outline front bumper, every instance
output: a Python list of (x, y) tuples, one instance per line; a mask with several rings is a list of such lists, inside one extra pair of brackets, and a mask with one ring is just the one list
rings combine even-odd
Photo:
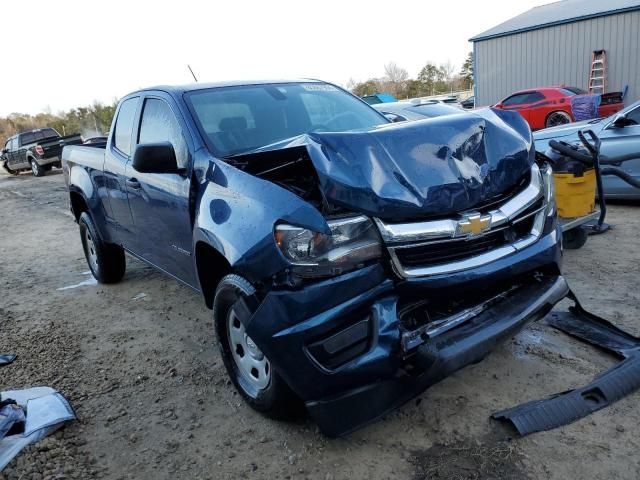
[[(247, 332), (271, 361), (272, 365), (307, 406), (308, 410), (323, 432), (330, 436), (343, 435), (379, 417), (465, 365), (479, 361), (501, 341), (514, 334), (529, 322), (542, 318), (568, 293), (568, 287), (560, 272), (560, 235), (557, 228), (526, 249), (492, 263), (477, 268), (444, 275), (394, 281), (380, 264), (295, 290), (270, 291), (246, 321)], [(404, 298), (459, 298), (492, 285), (501, 285), (524, 276), (532, 280), (466, 321), (432, 338), (428, 338), (410, 351), (403, 347), (402, 334), (405, 329), (399, 318), (399, 310)], [(366, 341), (354, 344), (356, 354), (334, 365), (321, 354), (345, 351), (345, 343), (362, 339), (364, 334)]]

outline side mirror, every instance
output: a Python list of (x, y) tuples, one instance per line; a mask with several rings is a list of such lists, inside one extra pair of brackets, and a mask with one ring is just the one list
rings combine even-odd
[(406, 118), (396, 114), (386, 112), (382, 114), (389, 120), (393, 123), (397, 123), (406, 121)]
[(5, 148), (0, 151), (0, 155), (4, 155), (4, 154), (8, 153), (8, 149)]
[(143, 173), (156, 173), (161, 174), (176, 173), (180, 174), (183, 170), (178, 167), (174, 149), (171, 143), (167, 142), (143, 144), (137, 146), (134, 153), (132, 166), (137, 171)]
[(611, 125), (616, 128), (621, 128), (625, 127), (628, 123), (625, 114), (620, 114), (620, 113), (615, 115)]

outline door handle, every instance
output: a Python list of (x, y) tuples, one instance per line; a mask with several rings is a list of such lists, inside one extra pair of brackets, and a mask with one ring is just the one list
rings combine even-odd
[(136, 180), (138, 179), (132, 178), (128, 179), (127, 178), (126, 183), (127, 187), (134, 189), (140, 189), (141, 187), (141, 185), (139, 181)]

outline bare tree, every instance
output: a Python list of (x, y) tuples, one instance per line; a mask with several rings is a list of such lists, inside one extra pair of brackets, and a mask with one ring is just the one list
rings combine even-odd
[(350, 77), (346, 84), (345, 88), (350, 91), (353, 91), (354, 89), (358, 84), (353, 77)]
[(440, 69), (444, 77), (444, 80), (449, 90), (453, 90), (453, 75), (455, 70), (454, 66), (449, 59), (447, 62), (440, 65)]
[(385, 89), (396, 96), (398, 98), (402, 98), (406, 97), (407, 87), (409, 76), (407, 70), (399, 66), (394, 62), (389, 62), (384, 66), (385, 74), (384, 79)]
[(391, 82), (398, 83), (405, 82), (409, 77), (407, 70), (399, 66), (394, 62), (389, 62), (384, 66), (385, 74), (385, 79)]

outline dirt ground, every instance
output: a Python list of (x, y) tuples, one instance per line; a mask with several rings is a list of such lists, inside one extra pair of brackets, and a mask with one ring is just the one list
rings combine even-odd
[[(584, 384), (616, 361), (594, 348), (571, 339), (540, 321), (497, 349), (488, 358), (449, 377), (386, 418), (341, 440), (325, 439), (309, 419), (287, 424), (266, 419), (245, 406), (229, 381), (214, 343), (211, 316), (199, 296), (130, 257), (124, 282), (111, 286), (95, 285), (88, 273), (76, 226), (68, 210), (62, 172), (55, 169), (43, 178), (0, 175), (0, 353), (18, 352), (17, 362), (0, 369), (0, 390), (41, 385), (54, 386), (70, 399), (80, 418), (49, 438), (25, 450), (0, 475), (0, 479), (167, 479), (262, 478), (309, 479), (545, 478), (636, 479), (640, 477), (639, 392), (567, 427), (516, 439), (489, 418), (491, 412)], [(586, 306), (639, 335), (640, 206), (611, 206), (608, 220), (617, 227), (605, 235), (590, 238), (583, 250), (565, 252), (565, 274)]]

